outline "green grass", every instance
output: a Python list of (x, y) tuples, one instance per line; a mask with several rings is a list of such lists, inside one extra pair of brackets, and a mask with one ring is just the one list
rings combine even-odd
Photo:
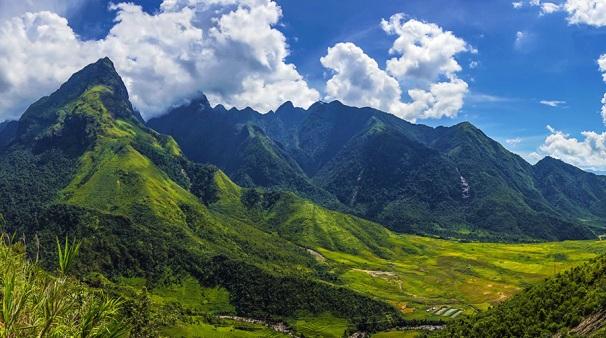
[(164, 305), (172, 302), (180, 305), (187, 309), (195, 310), (214, 315), (219, 314), (235, 314), (235, 307), (229, 303), (229, 292), (223, 288), (218, 287), (210, 288), (202, 287), (198, 281), (191, 277), (187, 277), (178, 284), (173, 284), (166, 286), (161, 286), (153, 289), (151, 293), (151, 300), (158, 304)]
[(341, 338), (348, 326), (348, 320), (336, 317), (328, 312), (320, 315), (309, 315), (301, 314), (287, 323), (292, 326), (298, 334), (303, 335), (306, 337), (312, 337)]
[(581, 263), (606, 251), (606, 242), (594, 241), (573, 241), (531, 244), (464, 243), (407, 235), (395, 235), (392, 239), (398, 246), (394, 251), (395, 256), (388, 259), (376, 257), (362, 257), (319, 248), (314, 248), (327, 259), (328, 264), (343, 272), (339, 274), (347, 286), (355, 290), (387, 300), (394, 304), (405, 304), (415, 312), (405, 315), (410, 318), (436, 318), (425, 310), (430, 306), (446, 306), (463, 309), (467, 313), (490, 306), (506, 299), (528, 285), (539, 282), (547, 277)]
[(199, 323), (193, 324), (181, 324), (175, 327), (162, 330), (162, 334), (171, 337), (190, 337), (213, 338), (231, 338), (276, 337), (289, 337), (286, 335), (275, 332), (271, 329), (261, 325), (244, 323), (240, 323), (232, 321), (223, 321), (218, 324)]
[(411, 338), (420, 337), (421, 335), (424, 331), (418, 330), (408, 330), (404, 331), (390, 331), (380, 332), (372, 335), (372, 338)]

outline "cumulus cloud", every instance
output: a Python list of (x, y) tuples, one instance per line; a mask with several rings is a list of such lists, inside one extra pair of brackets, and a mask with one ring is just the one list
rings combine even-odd
[(18, 118), (28, 105), (41, 96), (49, 94), (54, 89), (72, 73), (95, 58), (96, 43), (83, 42), (79, 41), (65, 19), (51, 12), (40, 12), (36, 13), (27, 13), (21, 16), (10, 19), (0, 24), (0, 119)]
[(599, 171), (606, 170), (606, 132), (602, 133), (598, 133), (591, 131), (585, 131), (581, 133), (582, 138), (578, 139), (554, 128), (548, 125), (547, 128), (550, 133), (540, 147), (540, 152), (544, 155), (548, 155), (584, 169)]
[(604, 54), (600, 56), (597, 62), (600, 70), (603, 74), (603, 79), (605, 83), (606, 81), (606, 54)]
[(33, 101), (37, 98), (50, 92), (76, 70), (102, 56), (109, 56), (126, 83), (133, 102), (146, 118), (157, 115), (170, 106), (181, 103), (203, 90), (212, 102), (241, 108), (250, 106), (262, 112), (274, 109), (288, 99), (296, 105), (306, 107), (319, 98), (319, 93), (308, 85), (295, 66), (284, 61), (289, 52), (285, 36), (276, 28), (282, 15), (281, 8), (272, 0), (164, 0), (159, 12), (152, 15), (143, 11), (141, 7), (130, 3), (121, 3), (110, 7), (116, 14), (115, 24), (105, 38), (97, 41), (81, 41), (71, 29), (64, 18), (49, 12), (29, 13), (0, 24), (0, 109), (13, 118), (25, 108), (20, 103)]
[[(389, 52), (395, 56), (388, 60), (385, 70), (381, 68), (378, 63), (353, 43), (339, 43), (328, 49), (327, 55), (321, 58), (322, 65), (332, 71), (332, 76), (327, 82), (326, 89), (327, 99), (338, 99), (347, 104), (358, 106), (368, 106), (387, 111), (409, 121), (430, 118), (454, 117), (462, 107), (464, 98), (468, 90), (468, 84), (456, 76), (457, 72), (461, 71), (461, 67), (454, 57), (458, 53), (473, 50), (461, 39), (436, 25), (411, 19), (404, 22), (404, 14), (396, 14), (388, 20), (382, 20), (382, 27), (389, 34), (398, 35)], [(403, 92), (410, 100), (402, 100)]]
[(396, 79), (392, 77), (380, 68), (376, 61), (364, 53), (362, 49), (352, 43), (339, 43), (328, 49), (328, 54), (320, 59), (323, 66), (334, 71), (334, 76), (326, 82), (327, 99), (339, 99), (347, 104), (359, 106), (368, 106), (402, 115), (400, 101), (402, 92)]
[(405, 17), (402, 13), (394, 14), (388, 21), (383, 19), (381, 25), (385, 32), (397, 36), (389, 52), (400, 56), (388, 59), (386, 69), (393, 76), (401, 81), (411, 81), (423, 84), (431, 83), (441, 77), (453, 78), (457, 72), (461, 71), (461, 67), (454, 56), (460, 52), (469, 51), (465, 41), (457, 37), (451, 31), (445, 31), (436, 24), (423, 22), (413, 19), (404, 21)]
[[(599, 27), (606, 26), (606, 1), (602, 0), (566, 0), (564, 4), (559, 4), (551, 2), (543, 2), (539, 0), (530, 0), (527, 4), (531, 7), (540, 7), (540, 15), (550, 14), (563, 11), (567, 13), (567, 21), (571, 24), (584, 24)], [(521, 1), (519, 2), (514, 2), (514, 8), (522, 8), (525, 3)]]
[(598, 27), (606, 26), (606, 1), (602, 0), (567, 0), (564, 6), (569, 15), (568, 20), (570, 24), (585, 24)]
[[(582, 138), (578, 139), (554, 128), (548, 125), (547, 128), (550, 133), (536, 152), (537, 156), (551, 156), (584, 169), (598, 171), (602, 171), (606, 170), (606, 132), (599, 133), (592, 131), (585, 131), (581, 133)], [(606, 54), (604, 54), (597, 61), (600, 70), (603, 74), (603, 79), (606, 83)], [(601, 101), (602, 105), (601, 114), (604, 122), (606, 125), (606, 93)]]
[(512, 2), (512, 4), (513, 8), (518, 9), (522, 8), (524, 4), (522, 1), (515, 1), (517, 2)]
[(542, 100), (538, 103), (552, 107), (558, 107), (558, 106), (566, 104), (566, 101), (554, 100)]
[(545, 157), (545, 156), (540, 154), (537, 152), (530, 152), (528, 153), (520, 153), (521, 156), (528, 162), (534, 165), (535, 164), (539, 161)]

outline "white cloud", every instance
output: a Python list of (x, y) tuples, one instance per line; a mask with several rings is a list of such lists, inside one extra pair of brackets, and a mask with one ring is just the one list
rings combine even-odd
[(602, 0), (567, 0), (564, 6), (569, 15), (568, 20), (570, 24), (585, 24), (597, 27), (606, 26), (606, 1)]
[(96, 41), (81, 41), (69, 27), (66, 20), (53, 13), (30, 13), (0, 25), (0, 111), (8, 112), (1, 118), (14, 117), (23, 111), (23, 105), (51, 92), (75, 70), (106, 55), (112, 59), (128, 88), (133, 102), (146, 118), (159, 114), (168, 107), (190, 98), (203, 90), (213, 102), (241, 108), (250, 106), (262, 112), (277, 108), (283, 101), (290, 100), (296, 105), (306, 107), (319, 98), (319, 93), (308, 85), (293, 65), (285, 62), (289, 51), (284, 35), (276, 28), (282, 15), (280, 7), (270, 0), (165, 0), (158, 13), (151, 15), (144, 12), (140, 6), (124, 3), (111, 6), (116, 12), (116, 21), (106, 38)]
[(479, 66), (479, 62), (474, 60), (469, 63), (469, 68), (473, 69), (478, 67)]
[[(544, 142), (536, 153), (539, 156), (549, 156), (560, 159), (566, 162), (587, 170), (602, 171), (606, 171), (606, 132), (599, 133), (592, 131), (585, 131), (581, 133), (582, 138), (578, 139), (548, 125), (546, 127), (550, 134), (545, 138)], [(600, 57), (597, 62), (601, 72), (606, 73), (606, 54)], [(606, 93), (601, 102), (603, 106), (601, 112), (604, 123), (606, 124)], [(606, 83), (606, 74), (603, 74), (604, 80)]]
[(451, 31), (445, 31), (435, 24), (423, 22), (413, 19), (408, 20), (404, 22), (405, 14), (399, 13), (392, 16), (388, 21), (382, 20), (382, 28), (389, 34), (398, 35), (389, 52), (401, 56), (388, 59), (386, 70), (393, 76), (401, 81), (412, 81), (422, 84), (429, 84), (442, 77), (453, 78), (456, 73), (462, 70), (454, 55), (469, 50), (465, 41), (457, 37)]
[(541, 14), (551, 14), (559, 11), (563, 9), (562, 8), (560, 5), (553, 3), (549, 2), (546, 2), (541, 4)]
[(606, 54), (604, 54), (600, 56), (597, 62), (600, 70), (603, 74), (603, 79), (605, 83), (606, 81)]
[(510, 146), (514, 147), (518, 145), (522, 142), (522, 138), (518, 137), (514, 137), (516, 138), (510, 138), (505, 140), (506, 144), (510, 145)]
[(542, 100), (538, 103), (552, 107), (558, 107), (558, 106), (566, 104), (566, 101), (556, 100)]
[(530, 152), (528, 153), (524, 153), (520, 154), (526, 161), (534, 165), (535, 164), (546, 156), (542, 155), (537, 152)]
[(39, 12), (34, 14), (28, 13), (0, 23), (0, 113), (0, 119), (17, 118), (24, 111), (27, 106), (40, 97), (48, 94), (54, 90), (75, 71), (97, 57), (95, 53), (98, 44), (79, 41), (74, 33), (68, 25), (67, 20), (51, 12)]
[(516, 2), (512, 2), (512, 5), (514, 9), (519, 9), (523, 7), (524, 3), (522, 1), (518, 1)]
[(470, 102), (477, 103), (496, 103), (513, 102), (519, 99), (508, 97), (500, 96), (477, 92), (472, 91), (466, 96), (466, 100)]
[(327, 55), (320, 59), (323, 66), (334, 71), (334, 76), (326, 82), (326, 91), (329, 99), (339, 99), (347, 104), (359, 106), (369, 106), (386, 111), (392, 112), (397, 115), (402, 115), (402, 105), (400, 101), (402, 92), (396, 79), (380, 69), (376, 61), (364, 53), (362, 49), (352, 43), (339, 43), (328, 49)]
[[(571, 24), (584, 24), (597, 27), (606, 26), (606, 1), (602, 0), (566, 0), (564, 4), (559, 4), (551, 2), (542, 2), (539, 0), (531, 0), (528, 5), (535, 7), (540, 7), (541, 15), (550, 14), (563, 11), (567, 12), (567, 21)], [(520, 1), (519, 7), (514, 6), (514, 8), (521, 8), (524, 4)]]
[(599, 171), (606, 170), (606, 132), (602, 133), (598, 133), (591, 131), (586, 131), (581, 133), (583, 139), (578, 139), (571, 136), (550, 126), (546, 126), (550, 133), (546, 138), (543, 144), (539, 149), (541, 155), (547, 155), (556, 158), (584, 169)]
[[(333, 72), (332, 77), (327, 82), (326, 89), (327, 99), (338, 99), (349, 105), (374, 107), (391, 113), (409, 121), (420, 119), (448, 117), (456, 116), (463, 105), (464, 97), (468, 90), (468, 84), (455, 75), (462, 69), (453, 56), (460, 52), (473, 50), (463, 41), (450, 32), (445, 32), (437, 25), (418, 21), (413, 19), (403, 22), (404, 14), (395, 14), (389, 21), (383, 20), (382, 27), (388, 33), (398, 36), (389, 52), (400, 55), (388, 60), (385, 71), (360, 48), (352, 43), (339, 43), (328, 49), (328, 54), (321, 59), (322, 65)], [(406, 101), (402, 99), (402, 93), (406, 93), (410, 100)]]

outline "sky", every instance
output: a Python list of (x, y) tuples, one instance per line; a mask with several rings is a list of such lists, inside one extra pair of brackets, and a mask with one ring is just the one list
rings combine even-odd
[(506, 147), (533, 163), (545, 156), (556, 157), (587, 170), (606, 172), (606, 0), (518, 0), (514, 1), (434, 0), (185, 0), (150, 0), (126, 2), (101, 0), (0, 0), (0, 120), (17, 119), (32, 102), (52, 92), (74, 72), (104, 56), (109, 56), (124, 80), (134, 105), (148, 119), (204, 93), (212, 103), (241, 108), (249, 106), (263, 113), (273, 110), (287, 100), (305, 108), (317, 100), (339, 100), (350, 105), (375, 107), (409, 121), (434, 126), (470, 121)]

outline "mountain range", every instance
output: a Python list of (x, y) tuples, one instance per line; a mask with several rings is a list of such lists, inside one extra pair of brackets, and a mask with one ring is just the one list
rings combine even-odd
[(448, 127), (433, 128), (419, 124), (411, 124), (390, 114), (370, 108), (351, 107), (336, 101), (328, 103), (319, 102), (306, 109), (298, 108), (287, 102), (273, 112), (261, 114), (251, 109), (227, 109), (220, 105), (212, 107), (204, 95), (151, 121), (146, 124), (155, 130), (172, 136), (181, 146), (186, 156), (197, 162), (217, 165), (239, 184), (248, 187), (261, 187), (271, 190), (289, 190), (332, 209), (350, 213), (381, 223), (398, 232), (437, 235), (441, 237), (478, 240), (519, 241), (579, 239), (593, 238), (602, 230), (606, 216), (606, 177), (585, 172), (549, 156), (533, 165), (509, 151), (468, 122)]
[[(476, 244), (397, 234), (391, 230), (469, 240), (530, 241), (593, 238), (603, 227), (606, 180), (549, 157), (532, 166), (494, 141), (469, 123), (435, 128), (413, 124), (374, 109), (349, 107), (338, 102), (317, 103), (305, 110), (286, 103), (270, 114), (212, 106), (204, 96), (146, 123), (130, 103), (129, 94), (112, 61), (105, 57), (77, 72), (56, 91), (32, 104), (18, 121), (0, 123), (0, 225), (8, 232), (21, 234), (31, 257), (42, 257), (42, 265), (50, 270), (56, 263), (56, 238), (78, 239), (82, 246), (73, 273), (91, 287), (103, 287), (128, 299), (133, 282), (154, 292), (153, 312), (164, 328), (218, 320), (216, 315), (243, 316), (275, 322), (308, 318), (343, 322), (341, 333), (370, 332), (420, 320), (442, 323), (440, 316), (420, 311), (410, 319), (407, 311), (440, 301), (463, 308), (467, 304), (492, 304), (528, 281), (546, 274), (523, 270), (551, 257), (550, 247), (525, 256), (527, 246), (518, 246), (519, 254), (510, 255), (510, 244)], [(168, 288), (184, 287), (191, 279), (200, 295), (186, 301), (163, 304)], [(599, 253), (597, 246), (566, 242), (561, 248), (572, 256), (593, 257)], [(469, 296), (469, 280), (497, 284), (501, 291), (486, 290), (482, 296)], [(215, 313), (201, 299), (224, 297)], [(488, 261), (486, 257), (505, 259), (509, 265)], [(438, 292), (446, 280), (450, 291)], [(147, 336), (135, 329), (131, 336)], [(563, 261), (576, 262), (564, 254)], [(153, 326), (141, 322), (133, 327)], [(192, 309), (182, 303), (194, 302)]]

